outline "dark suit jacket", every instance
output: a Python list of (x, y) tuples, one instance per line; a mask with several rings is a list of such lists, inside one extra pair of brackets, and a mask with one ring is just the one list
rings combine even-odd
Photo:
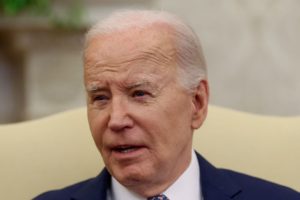
[[(229, 199), (238, 200), (300, 200), (300, 193), (299, 193), (288, 188), (253, 177), (228, 170), (216, 168), (209, 163), (201, 156), (197, 154), (198, 161), (200, 166), (201, 188), (203, 194), (204, 200), (231, 200)], [(47, 192), (33, 199), (35, 200), (106, 200), (107, 189), (111, 186), (111, 176), (105, 168), (99, 176), (76, 184), (63, 189)]]

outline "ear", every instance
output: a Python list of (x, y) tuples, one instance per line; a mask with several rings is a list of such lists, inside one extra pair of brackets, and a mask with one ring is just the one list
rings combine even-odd
[(191, 122), (192, 129), (196, 129), (200, 127), (204, 121), (207, 115), (208, 106), (209, 94), (209, 90), (208, 81), (206, 80), (201, 80), (198, 85), (196, 89), (194, 90), (192, 98), (193, 107), (192, 114), (192, 124)]

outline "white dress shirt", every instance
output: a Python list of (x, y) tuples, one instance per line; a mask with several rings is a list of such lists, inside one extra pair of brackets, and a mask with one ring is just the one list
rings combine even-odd
[[(165, 191), (162, 193), (165, 195), (171, 200), (180, 200), (185, 199), (194, 200), (202, 200), (201, 186), (200, 179), (200, 172), (199, 165), (197, 160), (196, 153), (192, 150), (192, 157), (190, 165), (188, 167), (180, 177)], [(145, 200), (145, 198), (138, 195), (130, 191), (122, 185), (114, 178), (112, 176), (112, 186), (111, 191), (108, 192), (108, 200)]]

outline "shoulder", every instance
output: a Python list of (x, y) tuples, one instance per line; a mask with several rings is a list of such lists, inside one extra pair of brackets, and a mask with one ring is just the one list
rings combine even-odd
[[(204, 159), (201, 155), (197, 153), (197, 156), (200, 168), (200, 174), (202, 186), (203, 194), (207, 196), (215, 197), (219, 195), (223, 195), (230, 196), (231, 198), (247, 200), (264, 200), (268, 199), (275, 200), (300, 200), (300, 193), (287, 187), (274, 183), (258, 178), (230, 170), (217, 168)], [(219, 197), (214, 199), (220, 199)]]
[(41, 194), (33, 199), (34, 200), (69, 200), (73, 194), (80, 190), (82, 188), (86, 186), (89, 182), (93, 181), (93, 179), (89, 179), (84, 181), (59, 189), (45, 192)]
[(220, 169), (222, 172), (226, 174), (233, 180), (242, 187), (243, 195), (249, 199), (262, 199), (283, 200), (300, 200), (300, 193), (290, 188), (274, 183), (258, 178), (240, 173), (225, 169)]
[(110, 182), (111, 178), (107, 170), (103, 170), (97, 177), (86, 180), (60, 189), (49, 191), (46, 192), (39, 195), (32, 200), (59, 200), (82, 199), (97, 199), (100, 197), (106, 197), (106, 192), (109, 186), (110, 186)]

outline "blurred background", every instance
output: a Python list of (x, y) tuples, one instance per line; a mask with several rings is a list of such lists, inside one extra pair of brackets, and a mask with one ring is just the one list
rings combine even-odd
[(210, 103), (239, 110), (267, 115), (276, 115), (291, 116), (300, 114), (300, 13), (298, 9), (300, 5), (300, 1), (295, 0), (152, 0), (28, 0), (1, 0), (0, 7), (0, 123), (10, 123), (38, 118), (69, 109), (86, 105), (82, 77), (82, 47), (84, 34), (88, 27), (96, 21), (103, 18), (116, 9), (125, 8), (140, 8), (165, 10), (170, 11), (181, 17), (193, 27), (199, 36), (202, 43), (208, 66), (211, 94)]

